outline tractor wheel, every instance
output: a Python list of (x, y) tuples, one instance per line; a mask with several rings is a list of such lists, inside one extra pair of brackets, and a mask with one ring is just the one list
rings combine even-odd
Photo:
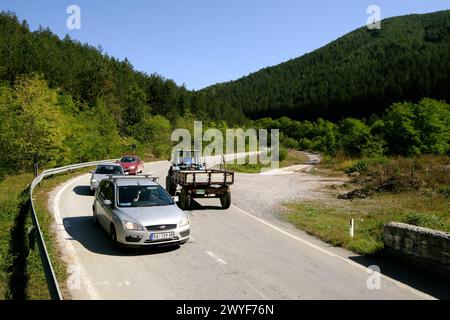
[(166, 179), (166, 189), (168, 193), (172, 196), (175, 196), (176, 190), (176, 185), (174, 185), (171, 181), (171, 180), (170, 176), (167, 176)]
[(228, 209), (230, 207), (231, 203), (231, 194), (230, 190), (226, 190), (228, 191), (222, 195), (221, 194), (220, 200), (222, 208), (223, 209)]
[(190, 208), (191, 202), (191, 196), (187, 191), (187, 189), (183, 188), (179, 197), (179, 207), (183, 210), (187, 210)]

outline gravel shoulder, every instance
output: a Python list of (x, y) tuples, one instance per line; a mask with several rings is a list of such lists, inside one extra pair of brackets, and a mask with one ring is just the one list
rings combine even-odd
[(310, 153), (305, 153), (309, 159), (305, 164), (284, 168), (278, 169), (260, 174), (255, 174), (235, 173), (235, 183), (232, 187), (233, 202), (239, 207), (255, 215), (273, 222), (282, 222), (280, 213), (284, 210), (283, 203), (306, 201), (323, 201), (328, 202), (337, 200), (329, 192), (325, 192), (326, 189), (333, 185), (341, 186), (349, 179), (345, 177), (328, 177), (306, 173), (314, 169), (314, 165), (320, 163), (321, 159), (319, 155)]

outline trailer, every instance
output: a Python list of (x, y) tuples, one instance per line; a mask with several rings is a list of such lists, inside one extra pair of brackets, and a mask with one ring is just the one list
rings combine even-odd
[(173, 160), (166, 179), (166, 189), (172, 196), (179, 195), (179, 199), (178, 203), (180, 208), (184, 210), (189, 209), (194, 198), (219, 198), (223, 209), (228, 209), (231, 204), (231, 196), (230, 187), (234, 182), (234, 172), (223, 169), (207, 169), (206, 164), (201, 162), (197, 151), (177, 151)]

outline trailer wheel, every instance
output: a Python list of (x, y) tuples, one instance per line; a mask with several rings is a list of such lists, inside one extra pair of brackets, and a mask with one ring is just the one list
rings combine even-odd
[(191, 202), (191, 196), (184, 187), (183, 189), (182, 187), (181, 193), (179, 199), (179, 206), (182, 210), (186, 210), (190, 208)]
[(167, 176), (166, 179), (166, 189), (168, 193), (172, 196), (175, 196), (176, 191), (176, 187), (171, 181), (171, 180), (170, 176)]
[(229, 189), (227, 192), (222, 195), (221, 194), (220, 200), (222, 208), (223, 209), (228, 209), (230, 207), (231, 203), (231, 193)]

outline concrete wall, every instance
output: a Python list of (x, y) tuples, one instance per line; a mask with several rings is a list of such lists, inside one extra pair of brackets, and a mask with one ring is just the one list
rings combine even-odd
[(384, 243), (386, 251), (399, 257), (405, 259), (413, 264), (429, 269), (440, 274), (450, 277), (450, 233), (443, 232), (401, 223), (392, 222), (384, 226)]

